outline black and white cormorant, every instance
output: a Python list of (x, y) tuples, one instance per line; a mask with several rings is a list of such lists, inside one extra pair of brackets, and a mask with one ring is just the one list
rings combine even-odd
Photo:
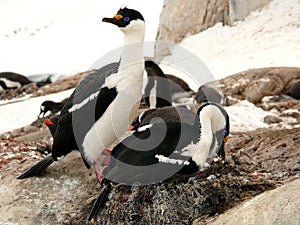
[(33, 83), (37, 85), (36, 86), (40, 87), (45, 85), (52, 82), (51, 81), (50, 79), (38, 81), (36, 81), (36, 82), (25, 76), (18, 73), (10, 72), (1, 72), (0, 75), (0, 92), (6, 91), (7, 90), (20, 88), (26, 85), (33, 84)]
[(29, 84), (33, 82), (28, 79), (28, 78), (20, 74), (12, 72), (1, 72), (0, 75), (0, 92), (3, 91), (11, 89), (16, 89)]
[(184, 174), (189, 174), (194, 173), (208, 166), (211, 162), (220, 152), (224, 152), (224, 143), (227, 141), (229, 133), (229, 118), (226, 112), (220, 105), (213, 103), (205, 103), (199, 108), (193, 124), (175, 121), (162, 122), (157, 121), (148, 123), (141, 126), (130, 136), (125, 139), (113, 148), (108, 166), (104, 169), (103, 176), (104, 174), (103, 186), (90, 214), (89, 221), (96, 216), (105, 201), (107, 196), (110, 191), (112, 183), (123, 183), (129, 185), (136, 183), (149, 184), (162, 181), (177, 173)]
[(158, 108), (166, 106), (171, 106), (172, 104), (172, 95), (170, 85), (168, 80), (163, 72), (153, 61), (149, 60), (145, 61), (145, 69), (147, 73), (147, 82), (144, 91), (144, 97), (145, 101), (149, 108)]
[(43, 118), (49, 111), (52, 115), (53, 114), (59, 113), (67, 102), (68, 100), (68, 98), (64, 99), (60, 102), (55, 102), (48, 100), (43, 102), (40, 107), (40, 112), (38, 116), (39, 118)]
[(104, 160), (102, 152), (113, 142), (126, 131), (130, 123), (135, 116), (139, 106), (142, 95), (142, 86), (144, 67), (143, 44), (145, 29), (145, 24), (144, 19), (140, 12), (125, 7), (119, 10), (113, 18), (103, 18), (103, 22), (111, 23), (117, 26), (124, 34), (124, 45), (122, 51), (122, 55), (119, 63), (113, 63), (105, 66), (83, 79), (72, 94), (60, 113), (54, 136), (52, 154), (48, 156), (23, 174), (18, 177), (19, 179), (28, 177), (38, 175), (42, 172), (59, 157), (67, 154), (75, 149), (79, 149), (87, 167), (94, 166), (98, 179), (102, 179), (101, 169), (102, 161)]
[(192, 91), (187, 83), (183, 80), (173, 75), (165, 74), (161, 68), (154, 61), (150, 60), (145, 60), (145, 69), (147, 73), (147, 82), (145, 86), (144, 93), (144, 98), (147, 105), (151, 108), (158, 108), (172, 105), (172, 100), (181, 96), (186, 96)]
[(46, 125), (47, 125), (48, 128), (53, 138), (55, 135), (56, 130), (58, 123), (59, 118), (58, 116), (56, 117), (52, 117), (51, 119), (47, 119), (42, 122)]

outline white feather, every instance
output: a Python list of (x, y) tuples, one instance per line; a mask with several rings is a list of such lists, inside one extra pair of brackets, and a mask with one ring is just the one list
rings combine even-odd
[(148, 97), (149, 97), (149, 102), (150, 104), (149, 108), (156, 108), (157, 101), (156, 100), (157, 94), (156, 89), (157, 91), (157, 80), (154, 80), (154, 86), (152, 88)]
[(142, 118), (145, 112), (144, 110), (138, 117), (138, 121), (141, 125), (142, 121)]
[(143, 20), (136, 20), (138, 21), (133, 21), (125, 28), (121, 28), (124, 34), (124, 45), (122, 51), (122, 55), (118, 72), (108, 77), (105, 81), (104, 87), (112, 88), (116, 88), (118, 93), (116, 97), (106, 110), (104, 114), (96, 122), (91, 129), (86, 135), (83, 142), (84, 153), (89, 162), (95, 162), (99, 161), (102, 162), (104, 156), (100, 154), (105, 148), (121, 137), (137, 113), (142, 95), (142, 88), (144, 69), (143, 42), (145, 29)]
[(141, 132), (146, 130), (152, 127), (154, 125), (152, 124), (148, 124), (143, 126), (142, 126), (137, 129), (138, 132)]
[(162, 155), (160, 155), (156, 154), (155, 156), (158, 160), (160, 162), (171, 164), (185, 165), (189, 165), (190, 163), (188, 161), (176, 159), (169, 158)]
[(191, 144), (184, 149), (183, 155), (192, 157), (192, 159), (199, 167), (203, 168), (207, 166), (206, 161), (210, 158), (214, 158), (217, 153), (219, 147), (216, 142), (213, 145), (213, 149), (210, 154), (210, 148), (212, 144), (213, 139), (213, 135), (218, 131), (223, 129), (226, 125), (226, 121), (221, 111), (217, 106), (213, 105), (206, 105), (200, 112), (199, 117), (201, 125), (200, 136), (199, 142), (195, 144)]
[(1, 82), (2, 80), (8, 88), (20, 88), (21, 86), (21, 84), (20, 83), (16, 81), (12, 81), (8, 79), (4, 78), (0, 78)]
[(81, 108), (85, 105), (90, 101), (98, 97), (100, 91), (98, 91), (92, 94), (81, 102), (72, 106), (68, 111), (70, 113), (75, 111)]

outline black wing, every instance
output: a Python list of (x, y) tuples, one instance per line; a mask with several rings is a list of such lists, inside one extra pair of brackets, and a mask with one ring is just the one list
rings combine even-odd
[[(199, 128), (187, 124), (173, 123), (169, 123), (165, 124), (153, 124), (153, 126), (148, 129), (142, 131), (138, 131), (125, 139), (114, 148), (112, 152), (112, 156), (109, 165), (104, 171), (105, 178), (117, 183), (122, 183), (131, 184), (138, 182), (145, 184), (155, 183), (168, 178), (175, 174), (182, 169), (183, 165), (174, 164), (160, 163), (158, 161), (157, 155), (161, 155), (172, 158), (177, 158), (175, 150), (180, 150), (192, 142), (196, 142), (199, 136)], [(184, 160), (190, 160), (184, 157), (183, 156)]]
[(32, 83), (28, 78), (20, 74), (12, 72), (1, 72), (0, 74), (0, 78), (5, 78), (9, 80), (18, 82), (23, 85), (25, 85), (31, 83)]
[(105, 111), (107, 107), (114, 99), (117, 94), (115, 89), (102, 88), (106, 78), (112, 74), (117, 72), (119, 64), (117, 63), (113, 63), (105, 66), (83, 79), (76, 88), (64, 106), (59, 117), (58, 124), (54, 138), (52, 154), (54, 158), (67, 154), (73, 150), (79, 149), (85, 135), (95, 122)]

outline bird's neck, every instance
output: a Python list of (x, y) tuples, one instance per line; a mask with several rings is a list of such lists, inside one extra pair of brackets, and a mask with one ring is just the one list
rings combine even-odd
[(142, 26), (135, 32), (131, 31), (132, 32), (124, 31), (124, 42), (120, 64), (120, 69), (123, 69), (130, 65), (138, 63), (138, 64), (142, 63), (144, 64), (143, 48), (144, 34), (145, 30), (144, 26), (140, 25)]

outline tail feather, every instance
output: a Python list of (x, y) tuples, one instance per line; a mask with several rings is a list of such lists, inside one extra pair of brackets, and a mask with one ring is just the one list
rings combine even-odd
[(52, 157), (51, 155), (50, 155), (43, 159), (35, 165), (25, 172), (16, 178), (18, 179), (22, 179), (38, 175), (40, 174), (49, 166), (55, 161)]
[(98, 213), (105, 202), (109, 193), (110, 193), (111, 187), (111, 185), (109, 181), (107, 184), (105, 184), (101, 190), (99, 195), (96, 201), (93, 206), (92, 211), (90, 213), (88, 220), (90, 221), (94, 218), (95, 218)]

